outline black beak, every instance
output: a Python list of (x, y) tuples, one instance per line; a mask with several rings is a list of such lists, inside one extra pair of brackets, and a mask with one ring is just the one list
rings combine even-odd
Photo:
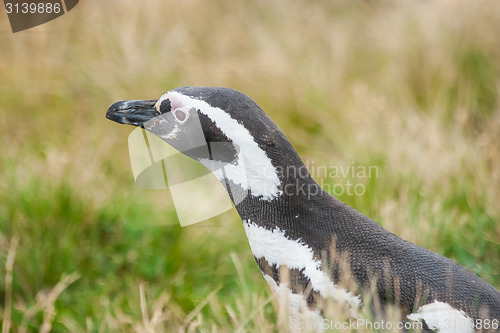
[(121, 124), (127, 124), (137, 126), (142, 126), (145, 122), (154, 118), (161, 115), (156, 109), (155, 105), (157, 101), (156, 99), (152, 100), (139, 100), (121, 101), (117, 102), (110, 106), (106, 113), (106, 117), (111, 120)]

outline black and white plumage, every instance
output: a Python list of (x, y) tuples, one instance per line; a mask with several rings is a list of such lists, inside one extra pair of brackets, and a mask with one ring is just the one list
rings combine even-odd
[[(116, 102), (107, 110), (107, 117), (119, 123), (142, 126), (180, 151), (208, 167), (226, 187), (242, 220), (254, 256), (266, 280), (276, 295), (286, 299), (291, 312), (297, 314), (306, 311), (320, 319), (322, 314), (315, 306), (320, 299), (331, 298), (343, 302), (354, 312), (363, 307), (361, 295), (367, 292), (375, 293), (383, 308), (388, 304), (396, 304), (406, 319), (423, 320), (428, 328), (444, 332), (478, 332), (470, 326), (477, 320), (500, 320), (500, 292), (471, 272), (449, 259), (406, 241), (387, 231), (367, 217), (341, 202), (323, 190), (308, 173), (291, 171), (306, 168), (289, 141), (277, 126), (252, 99), (237, 91), (225, 88), (183, 87), (169, 91), (156, 100)], [(348, 291), (338, 286), (344, 264), (340, 257), (346, 260), (356, 287)], [(286, 266), (289, 270), (289, 280), (280, 282), (279, 268)], [(463, 323), (450, 329), (445, 327), (446, 320)]]

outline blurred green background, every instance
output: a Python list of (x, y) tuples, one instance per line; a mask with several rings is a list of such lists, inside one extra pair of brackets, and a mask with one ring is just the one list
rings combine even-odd
[[(286, 134), (305, 161), (319, 165), (346, 167), (353, 164), (378, 167), (378, 177), (362, 180), (367, 192), (360, 196), (341, 194), (339, 198), (401, 237), (453, 259), (500, 288), (500, 3), (488, 1), (209, 1), (108, 1), (86, 0), (64, 16), (36, 28), (12, 35), (6, 14), (0, 14), (0, 299), (2, 330), (25, 332), (261, 332), (286, 331), (264, 279), (253, 259), (239, 218), (234, 210), (199, 224), (181, 229), (168, 191), (144, 190), (135, 185), (128, 156), (127, 138), (133, 127), (120, 126), (105, 119), (107, 107), (117, 100), (158, 98), (163, 92), (178, 86), (223, 86), (240, 90), (256, 100)], [(323, 179), (325, 184), (345, 184), (348, 178)]]

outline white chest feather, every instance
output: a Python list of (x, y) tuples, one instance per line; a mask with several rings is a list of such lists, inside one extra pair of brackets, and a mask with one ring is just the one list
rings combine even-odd
[(418, 321), (423, 320), (431, 329), (436, 330), (437, 333), (474, 333), (473, 322), (464, 312), (454, 308), (450, 305), (444, 302), (434, 301), (433, 303), (427, 304), (419, 308), (417, 312), (407, 316), (409, 320)]
[(284, 265), (292, 269), (301, 270), (306, 277), (310, 279), (312, 290), (319, 292), (324, 298), (331, 298), (349, 304), (353, 314), (357, 313), (361, 303), (360, 298), (347, 291), (336, 286), (322, 269), (320, 261), (314, 258), (314, 254), (311, 248), (304, 244), (299, 240), (293, 240), (286, 237), (284, 232), (277, 227), (271, 231), (259, 226), (251, 221), (244, 221), (244, 227), (253, 253), (256, 258), (264, 258), (270, 265), (274, 264), (278, 266)]

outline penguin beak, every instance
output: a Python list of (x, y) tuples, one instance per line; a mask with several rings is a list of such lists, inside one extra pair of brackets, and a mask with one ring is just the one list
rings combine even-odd
[(157, 99), (151, 100), (140, 100), (120, 101), (115, 103), (108, 108), (106, 115), (107, 118), (118, 123), (123, 124), (127, 124), (137, 126), (142, 126), (145, 122), (154, 118), (161, 115), (160, 114), (155, 107)]

